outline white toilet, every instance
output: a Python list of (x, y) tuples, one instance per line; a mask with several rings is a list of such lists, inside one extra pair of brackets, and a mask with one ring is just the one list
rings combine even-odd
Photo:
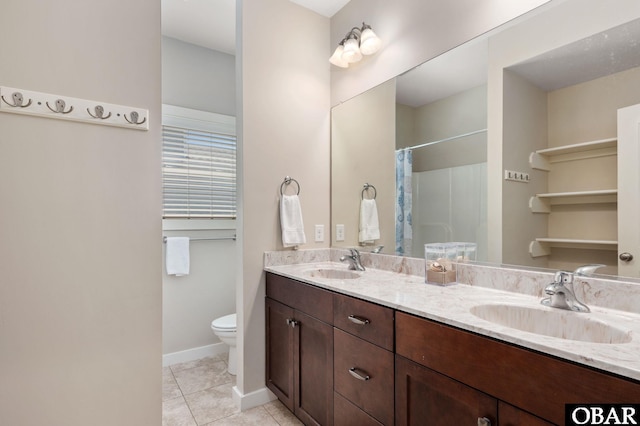
[(228, 369), (229, 374), (236, 375), (237, 360), (236, 359), (236, 337), (237, 333), (236, 318), (236, 313), (228, 315), (212, 320), (211, 327), (214, 333), (221, 341), (229, 346)]

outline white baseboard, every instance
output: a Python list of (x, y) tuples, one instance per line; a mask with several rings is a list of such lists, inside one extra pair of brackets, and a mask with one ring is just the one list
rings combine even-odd
[(233, 398), (234, 402), (241, 412), (267, 403), (276, 399), (276, 397), (270, 390), (265, 387), (249, 393), (247, 394), (242, 394), (237, 386), (233, 386)]
[(178, 363), (187, 362), (228, 352), (228, 346), (224, 343), (221, 342), (209, 345), (172, 353), (166, 354), (163, 355), (163, 367), (173, 365)]

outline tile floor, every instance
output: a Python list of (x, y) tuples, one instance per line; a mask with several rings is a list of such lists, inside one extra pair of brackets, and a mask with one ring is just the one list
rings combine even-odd
[(162, 426), (211, 426), (234, 425), (284, 426), (303, 425), (285, 406), (277, 400), (241, 413), (236, 407), (232, 399), (232, 388), (235, 384), (235, 377), (227, 373), (226, 355), (205, 358), (198, 360), (174, 365), (163, 368), (163, 414)]

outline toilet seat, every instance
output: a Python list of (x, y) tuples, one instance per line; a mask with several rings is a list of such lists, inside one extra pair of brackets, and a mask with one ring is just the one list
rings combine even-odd
[(236, 325), (236, 314), (231, 314), (226, 316), (221, 317), (214, 320), (211, 325), (212, 329), (216, 330), (225, 331), (235, 331), (237, 326)]

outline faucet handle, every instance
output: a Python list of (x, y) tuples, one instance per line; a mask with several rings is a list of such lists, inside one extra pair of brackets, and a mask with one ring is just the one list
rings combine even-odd
[(355, 248), (349, 248), (350, 252), (352, 256), (358, 256), (360, 255), (359, 251)]
[(554, 282), (558, 284), (563, 284), (572, 283), (573, 281), (574, 273), (566, 271), (557, 271), (555, 274), (554, 278)]
[(587, 264), (589, 265), (584, 265), (579, 267), (575, 270), (573, 274), (581, 276), (587, 276), (591, 275), (598, 269), (602, 267), (606, 267), (606, 265), (604, 264)]

